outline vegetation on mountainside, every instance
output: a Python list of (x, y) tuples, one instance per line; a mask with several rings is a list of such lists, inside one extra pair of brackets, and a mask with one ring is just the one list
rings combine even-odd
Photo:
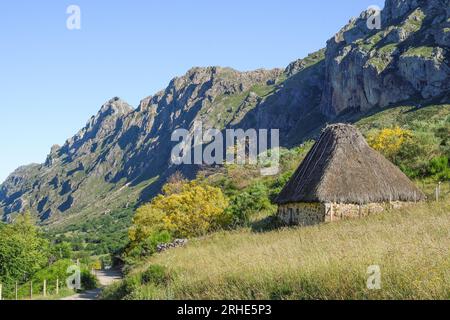
[(128, 229), (131, 225), (134, 208), (131, 206), (128, 208), (118, 209), (112, 212), (96, 217), (96, 216), (84, 219), (82, 222), (64, 227), (63, 229), (52, 230), (49, 234), (49, 238), (55, 239), (56, 242), (66, 242), (70, 243), (76, 252), (75, 254), (77, 258), (81, 258), (93, 255), (113, 254), (118, 252), (125, 247), (128, 241)]
[(409, 49), (402, 55), (405, 57), (414, 57), (431, 58), (433, 57), (433, 53), (435, 49), (433, 47), (429, 47), (424, 46), (420, 47), (413, 47)]
[(392, 56), (396, 50), (397, 48), (397, 44), (389, 44), (379, 49), (373, 57), (368, 60), (368, 63), (376, 68), (378, 73), (380, 73), (384, 71), (388, 66), (391, 62), (393, 58)]

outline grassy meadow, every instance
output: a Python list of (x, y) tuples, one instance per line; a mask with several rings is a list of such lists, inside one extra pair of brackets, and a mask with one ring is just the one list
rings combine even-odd
[[(104, 292), (104, 299), (322, 299), (450, 299), (450, 201), (446, 200), (438, 204), (430, 202), (413, 207), (395, 210), (363, 219), (351, 220), (305, 228), (282, 228), (265, 232), (256, 232), (249, 228), (228, 232), (220, 232), (204, 238), (192, 240), (187, 247), (171, 250), (151, 257), (134, 268), (123, 282), (115, 285)], [(367, 268), (373, 264), (381, 267), (381, 290), (367, 290)]]

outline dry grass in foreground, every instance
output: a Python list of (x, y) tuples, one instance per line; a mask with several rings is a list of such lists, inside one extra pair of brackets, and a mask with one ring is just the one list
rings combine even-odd
[[(188, 247), (174, 250), (154, 256), (133, 271), (126, 281), (105, 291), (105, 298), (150, 299), (450, 299), (450, 202), (438, 204), (424, 204), (363, 219), (346, 221), (306, 228), (287, 228), (265, 233), (255, 233), (250, 230), (218, 233), (207, 238), (191, 241)], [(382, 286), (381, 290), (368, 290), (366, 285), (367, 279), (367, 268), (372, 265), (380, 265)], [(162, 266), (165, 273), (163, 277), (142, 281), (142, 273), (152, 265)]]

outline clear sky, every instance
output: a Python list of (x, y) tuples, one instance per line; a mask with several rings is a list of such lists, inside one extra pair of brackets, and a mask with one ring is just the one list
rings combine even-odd
[[(227, 1), (211, 0), (70, 0), (16, 0), (0, 1), (0, 182), (19, 165), (43, 162), (52, 144), (63, 144), (65, 140), (77, 132), (105, 101), (117, 95), (136, 107), (141, 99), (165, 87), (173, 76), (183, 75), (190, 67), (216, 65), (227, 66), (242, 70), (261, 68), (285, 67), (289, 63), (323, 47), (326, 41), (353, 17), (372, 5), (383, 6), (384, 0), (231, 0)], [(81, 8), (81, 30), (66, 29), (67, 7), (74, 4)]]

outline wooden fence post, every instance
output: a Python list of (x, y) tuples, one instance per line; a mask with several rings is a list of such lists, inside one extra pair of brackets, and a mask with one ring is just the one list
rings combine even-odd
[(59, 278), (57, 278), (56, 283), (56, 295), (60, 294), (59, 293)]
[(390, 192), (389, 199), (389, 208), (392, 209), (393, 209), (392, 200), (392, 195)]
[(30, 281), (30, 300), (34, 299), (33, 298), (33, 281)]
[(441, 183), (439, 180), (438, 187), (438, 198), (440, 198), (441, 190)]
[(2, 299), (2, 284), (0, 284), (0, 302)]
[(46, 293), (47, 289), (46, 291), (47, 287), (46, 289), (47, 282), (48, 281), (44, 280), (43, 285), (43, 296), (46, 297), (47, 293), (46, 295), (47, 291)]
[(15, 287), (15, 300), (18, 300), (18, 284), (16, 280)]

